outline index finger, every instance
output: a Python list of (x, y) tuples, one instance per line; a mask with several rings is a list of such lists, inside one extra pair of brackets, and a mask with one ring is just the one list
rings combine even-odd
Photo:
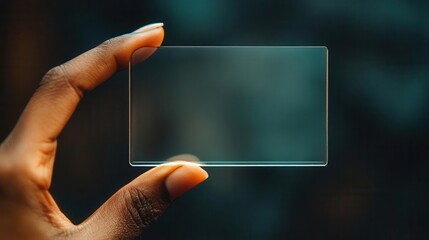
[[(17, 124), (11, 134), (14, 137), (9, 137), (8, 146), (19, 146), (21, 152), (33, 152), (28, 150), (38, 150), (44, 152), (56, 147), (56, 139), (71, 116), (83, 95), (94, 88), (107, 79), (118, 70), (128, 66), (129, 59), (133, 52), (138, 49), (145, 46), (160, 46), (164, 37), (163, 24), (161, 23), (144, 26), (132, 33), (123, 35), (106, 41), (95, 48), (61, 65), (54, 68), (47, 73), (43, 79), (39, 87), (24, 110)], [(21, 151), (23, 146), (27, 151)]]

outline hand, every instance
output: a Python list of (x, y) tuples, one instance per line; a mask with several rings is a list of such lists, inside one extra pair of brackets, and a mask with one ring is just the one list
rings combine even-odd
[(172, 201), (207, 178), (207, 173), (197, 165), (183, 162), (175, 162), (153, 168), (135, 179), (117, 192), (83, 223), (75, 225), (61, 212), (49, 192), (57, 144), (57, 138), (85, 93), (93, 89), (117, 71), (128, 66), (128, 59), (134, 51), (144, 46), (159, 46), (162, 42), (164, 33), (162, 24), (152, 24), (139, 29), (132, 33), (123, 35), (109, 40), (70, 61), (52, 69), (43, 78), (37, 90), (26, 107), (12, 132), (0, 146), (0, 239), (121, 239), (131, 239), (140, 234), (142, 230), (159, 217)]

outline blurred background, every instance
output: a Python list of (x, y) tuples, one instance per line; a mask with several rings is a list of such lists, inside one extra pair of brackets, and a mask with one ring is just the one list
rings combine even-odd
[[(141, 239), (428, 239), (429, 185), (427, 170), (429, 166), (429, 17), (429, 1), (394, 0), (326, 1), (310, 0), (232, 0), (106, 1), (19, 1), (3, 0), (0, 4), (1, 57), (0, 64), (0, 138), (5, 139), (46, 71), (111, 37), (132, 31), (145, 24), (161, 21), (165, 23), (165, 45), (326, 45), (330, 51), (330, 124), (329, 166), (309, 168), (207, 168), (211, 178), (175, 202), (161, 219), (143, 233)], [(123, 71), (85, 97), (60, 138), (52, 188), (52, 192), (62, 210), (75, 223), (81, 222), (120, 187), (147, 169), (129, 167), (128, 161), (127, 72)]]

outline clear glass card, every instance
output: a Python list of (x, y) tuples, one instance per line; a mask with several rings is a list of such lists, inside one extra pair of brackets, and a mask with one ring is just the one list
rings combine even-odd
[(153, 166), (163, 163), (172, 156), (182, 154), (193, 154), (201, 160), (200, 164), (210, 166), (325, 166), (328, 161), (328, 76), (328, 51), (326, 47), (240, 46), (165, 46), (143, 48), (135, 52), (130, 62), (129, 94), (130, 100), (129, 138), (130, 142), (129, 155), (130, 164), (134, 166)]

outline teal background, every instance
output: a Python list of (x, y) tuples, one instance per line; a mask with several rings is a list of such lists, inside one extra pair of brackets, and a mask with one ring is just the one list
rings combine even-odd
[[(208, 180), (177, 201), (158, 222), (143, 233), (141, 239), (427, 239), (429, 235), (427, 230), (429, 211), (428, 174), (429, 160), (429, 80), (429, 18), (427, 1), (384, 0), (336, 1), (298, 0), (284, 1), (242, 0), (98, 1), (15, 1), (5, 0), (0, 3), (1, 58), (0, 63), (0, 139), (6, 137), (44, 73), (52, 67), (65, 61), (111, 37), (131, 31), (147, 23), (164, 21), (166, 33), (165, 45), (326, 45), (330, 51), (330, 163), (325, 168), (210, 168)], [(127, 145), (127, 72), (121, 72), (86, 97), (61, 135), (52, 188), (52, 192), (64, 213), (77, 223), (82, 221), (121, 186), (145, 170), (128, 166)]]

